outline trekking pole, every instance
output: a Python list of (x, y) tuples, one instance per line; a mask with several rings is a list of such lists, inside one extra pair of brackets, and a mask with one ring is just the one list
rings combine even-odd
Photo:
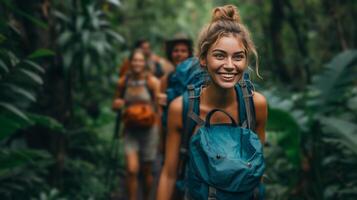
[[(118, 157), (119, 151), (119, 138), (120, 134), (121, 116), (121, 111), (120, 109), (117, 113), (115, 123), (114, 131), (110, 149), (108, 166), (107, 167), (105, 184), (108, 186), (108, 191), (110, 191), (111, 193), (112, 187), (112, 181), (115, 176), (117, 168)], [(113, 161), (114, 163), (110, 162)]]

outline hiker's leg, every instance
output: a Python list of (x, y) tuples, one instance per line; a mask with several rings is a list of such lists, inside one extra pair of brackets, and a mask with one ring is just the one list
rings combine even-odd
[(126, 178), (127, 188), (129, 200), (137, 200), (138, 198), (138, 176), (140, 168), (139, 153), (139, 139), (138, 139), (133, 131), (126, 130), (124, 138), (125, 139), (124, 144), (126, 160), (126, 166), (127, 176)]
[(144, 200), (148, 200), (151, 195), (153, 187), (154, 180), (153, 173), (153, 162), (156, 160), (159, 142), (158, 128), (159, 127), (155, 126), (148, 130), (146, 134), (143, 134), (140, 140), (140, 144), (141, 162), (142, 166), (141, 169), (143, 173), (144, 181)]
[(154, 179), (152, 171), (152, 167), (153, 163), (151, 162), (146, 162), (142, 164), (142, 170), (144, 178), (144, 200), (148, 200), (152, 191), (153, 185), (153, 181)]
[(128, 153), (126, 153), (126, 158), (127, 178), (127, 187), (129, 200), (137, 200), (138, 186), (138, 176), (140, 167), (139, 164), (139, 159), (138, 154), (136, 151), (132, 151)]

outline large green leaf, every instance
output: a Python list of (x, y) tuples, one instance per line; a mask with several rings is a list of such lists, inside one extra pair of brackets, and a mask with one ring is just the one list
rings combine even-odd
[(357, 50), (350, 50), (341, 53), (332, 59), (325, 67), (325, 71), (319, 75), (315, 76), (312, 85), (312, 89), (318, 93), (310, 104), (316, 106), (322, 109), (327, 109), (332, 107), (325, 105), (329, 103), (338, 101), (353, 84), (352, 84), (356, 77), (357, 67)]
[(31, 114), (27, 114), (32, 122), (37, 125), (48, 128), (49, 129), (57, 131), (64, 131), (64, 126), (56, 120), (52, 118), (47, 116), (30, 113)]
[(0, 114), (0, 140), (2, 140), (8, 137), (17, 131), (23, 129), (36, 125), (47, 128), (48, 129), (59, 132), (63, 132), (65, 130), (64, 129), (63, 125), (56, 120), (50, 117), (42, 115), (30, 113), (26, 113), (26, 118), (27, 116), (28, 120), (25, 120), (21, 118), (16, 115), (10, 115)]
[(28, 59), (33, 59), (45, 57), (54, 56), (55, 54), (56, 53), (48, 49), (40, 48), (42, 49), (39, 49), (29, 55), (28, 54)]
[(117, 41), (117, 42), (122, 43), (125, 41), (123, 37), (119, 34), (112, 30), (108, 29), (107, 31), (106, 29), (106, 33)]
[(36, 98), (34, 94), (16, 85), (12, 84), (4, 83), (5, 84), (0, 84), (1, 87), (0, 88), (6, 89), (7, 88), (16, 93), (17, 94), (21, 95), (21, 97), (24, 97), (28, 99), (33, 102), (36, 101)]
[(22, 168), (24, 171), (25, 169), (23, 168), (30, 164), (38, 164), (37, 162), (41, 161), (46, 161), (47, 165), (53, 163), (52, 157), (49, 153), (45, 151), (26, 149), (18, 149), (14, 150), (1, 150), (0, 153), (0, 163), (2, 163), (0, 166), (0, 180), (6, 178), (10, 177), (12, 173), (15, 169)]
[(0, 67), (4, 72), (8, 73), (9, 71), (8, 67), (1, 59), (0, 62)]
[(11, 65), (12, 66), (16, 66), (20, 61), (20, 59), (10, 50), (6, 50), (5, 52), (10, 61)]
[(22, 111), (15, 106), (9, 103), (5, 102), (0, 102), (0, 107), (4, 108), (6, 110), (11, 113), (16, 115), (17, 116), (22, 118), (23, 119), (28, 121), (29, 120), (27, 116), (22, 112), (24, 111)]
[(29, 70), (25, 69), (19, 69), (19, 71), (20, 71), (25, 75), (31, 79), (33, 81), (38, 84), (42, 85), (43, 83), (43, 81), (41, 77), (35, 73)]
[(22, 119), (15, 116), (10, 116), (1, 114), (0, 117), (0, 141), (8, 137), (14, 133), (18, 130), (28, 127), (30, 125), (30, 121), (28, 119), (27, 121)]
[(61, 34), (57, 40), (57, 43), (61, 46), (63, 46), (69, 43), (71, 40), (73, 36), (73, 33), (69, 31), (66, 31), (62, 33)]
[(119, 7), (120, 5), (121, 7), (121, 2), (118, 0), (108, 0), (106, 1), (114, 5)]
[(267, 131), (271, 133), (277, 134), (276, 138), (279, 146), (283, 148), (287, 157), (291, 163), (293, 163), (297, 169), (300, 165), (300, 144), (302, 132), (299, 126), (296, 121), (291, 115), (290, 113), (280, 109), (273, 108), (269, 108), (268, 112), (269, 114), (268, 116)]
[(326, 129), (329, 134), (334, 137), (337, 137), (343, 145), (345, 145), (350, 151), (355, 153), (357, 156), (357, 125), (354, 123), (340, 119), (332, 117), (321, 117), (320, 119), (320, 123), (325, 126)]
[(37, 71), (41, 73), (45, 73), (45, 71), (41, 66), (34, 62), (30, 60), (25, 60), (22, 62), (32, 67), (37, 70)]
[(71, 21), (71, 19), (63, 13), (57, 10), (54, 10), (53, 13), (55, 17), (61, 20), (66, 23), (70, 23)]
[(22, 16), (28, 20), (35, 25), (44, 29), (47, 29), (48, 27), (48, 25), (40, 19), (27, 13), (23, 11), (17, 7), (16, 6), (12, 1), (6, 0), (1, 1), (10, 9), (14, 12)]

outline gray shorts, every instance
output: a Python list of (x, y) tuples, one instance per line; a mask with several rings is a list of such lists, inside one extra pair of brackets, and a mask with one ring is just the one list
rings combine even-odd
[(157, 155), (159, 140), (159, 134), (158, 130), (159, 130), (157, 125), (155, 125), (151, 128), (146, 130), (126, 130), (125, 133), (124, 139), (124, 143), (125, 153), (129, 153), (134, 151), (139, 153), (139, 157), (140, 161), (146, 162), (155, 160)]

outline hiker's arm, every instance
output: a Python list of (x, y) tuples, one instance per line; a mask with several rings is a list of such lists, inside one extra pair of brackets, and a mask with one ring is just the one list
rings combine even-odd
[(119, 98), (123, 95), (122, 93), (124, 89), (125, 85), (125, 77), (120, 77), (122, 78), (119, 78), (116, 89), (115, 88), (115, 93), (112, 105), (112, 109), (114, 110), (118, 110), (122, 108), (123, 107), (125, 103), (123, 99), (121, 98)]
[(157, 108), (159, 107), (158, 104), (158, 100), (157, 98), (160, 92), (160, 83), (159, 79), (155, 78), (157, 77), (151, 76), (150, 76), (148, 80), (149, 87), (152, 92), (155, 103), (155, 107)]
[(262, 144), (264, 145), (265, 143), (265, 129), (267, 118), (268, 111), (267, 110), (267, 102), (265, 97), (261, 94), (257, 92), (254, 92), (253, 100), (254, 102), (256, 117), (256, 131)]
[(169, 76), (165, 75), (160, 79), (160, 93), (158, 97), (158, 101), (159, 105), (164, 106), (167, 104), (167, 98), (166, 93), (168, 77)]
[(175, 185), (177, 176), (177, 172), (179, 159), (179, 150), (181, 139), (181, 135), (180, 131), (182, 130), (182, 97), (179, 97), (172, 102), (169, 107), (168, 118), (168, 134), (166, 142), (166, 150), (164, 164), (161, 174), (158, 189), (157, 196), (157, 200), (167, 200), (171, 199), (173, 194), (175, 190)]

